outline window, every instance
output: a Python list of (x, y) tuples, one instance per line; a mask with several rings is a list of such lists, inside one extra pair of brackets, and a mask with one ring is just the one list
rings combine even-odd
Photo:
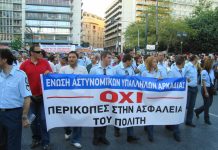
[(41, 35), (40, 38), (41, 36), (41, 40), (54, 40), (54, 36), (52, 35)]
[(19, 19), (21, 19), (22, 16), (21, 13), (17, 12), (14, 12), (13, 16), (14, 14), (14, 18)]
[(45, 21), (31, 20), (27, 20), (26, 23), (28, 26), (42, 26), (57, 27), (70, 27), (70, 22), (55, 21)]
[(47, 12), (71, 12), (70, 8), (68, 7), (61, 7), (47, 6), (42, 6), (30, 5), (26, 5), (26, 10), (29, 11), (27, 10), (32, 11), (34, 11), (41, 12), (39, 11), (44, 12), (44, 11)]
[(14, 10), (18, 10), (21, 11), (22, 10), (21, 5), (17, 4), (14, 4), (13, 7)]
[(68, 36), (66, 36), (56, 35), (55, 38), (55, 40), (68, 40)]

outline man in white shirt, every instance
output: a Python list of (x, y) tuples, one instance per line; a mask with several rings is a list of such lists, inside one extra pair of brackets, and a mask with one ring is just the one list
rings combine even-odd
[[(68, 65), (61, 68), (60, 71), (61, 74), (88, 74), (88, 73), (87, 69), (83, 66), (78, 65), (78, 54), (74, 51), (73, 51), (68, 54)], [(82, 145), (80, 143), (81, 139), (82, 129), (81, 127), (73, 127), (73, 133), (71, 139), (71, 143), (74, 147), (78, 148), (82, 148)]]

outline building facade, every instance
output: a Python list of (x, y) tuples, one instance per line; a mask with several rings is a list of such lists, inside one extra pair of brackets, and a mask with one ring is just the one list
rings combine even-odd
[(24, 21), (25, 23), (25, 13), (24, 9), (25, 5), (25, 0), (0, 0), (0, 44), (9, 45), (13, 39), (18, 38), (24, 38), (24, 34), (22, 31), (24, 30), (25, 26)]
[(82, 28), (81, 43), (85, 45), (83, 46), (89, 45), (90, 47), (97, 48), (103, 48), (104, 46), (104, 25), (105, 27), (104, 19), (95, 15), (90, 13), (84, 12), (83, 15), (82, 24)]
[(25, 35), (29, 35), (28, 34), (32, 35), (32, 39), (28, 38), (25, 39), (25, 43), (29, 43), (34, 42), (32, 43), (49, 44), (71, 44), (80, 45), (81, 26), (82, 2), (81, 0), (26, 0), (26, 19), (25, 23), (26, 27), (28, 30), (28, 32), (25, 32)]
[[(198, 4), (198, 0), (172, 0), (172, 16), (176, 18), (183, 18), (191, 15), (194, 10), (194, 7)], [(218, 7), (218, 0), (211, 0), (213, 10), (214, 9), (217, 7)]]
[[(156, 6), (156, 0), (127, 0), (129, 1), (123, 0), (114, 0), (111, 4), (106, 11), (105, 18), (105, 49), (118, 52), (123, 52), (123, 46), (125, 42), (124, 35), (125, 32), (128, 26), (132, 23), (138, 21), (140, 21), (143, 16), (144, 19), (144, 11), (146, 11), (150, 5)], [(170, 10), (172, 16), (176, 18), (183, 18), (187, 16), (190, 16), (198, 2), (198, 0), (167, 0), (167, 3), (166, 1), (162, 3), (163, 5), (161, 6), (161, 2), (159, 2), (159, 8), (166, 9)], [(218, 6), (218, 0), (212, 0), (212, 7), (214, 8)]]
[(149, 5), (153, 5), (155, 4), (155, 0), (127, 0), (129, 1), (121, 0), (114, 0), (112, 4), (110, 5), (106, 11), (105, 22), (105, 49), (117, 52), (123, 52), (125, 40), (124, 34), (128, 26), (132, 23), (141, 20), (143, 16), (143, 12), (146, 10)]

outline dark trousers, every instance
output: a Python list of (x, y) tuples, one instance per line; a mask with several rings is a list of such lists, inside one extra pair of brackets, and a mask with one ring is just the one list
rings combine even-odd
[[(195, 110), (197, 114), (201, 114), (204, 110), (204, 119), (205, 121), (209, 121), (209, 109), (212, 104), (213, 100), (213, 95), (209, 94), (209, 97), (205, 97), (204, 95), (204, 91), (202, 87), (201, 91), (203, 99), (204, 104), (200, 107)], [(209, 91), (209, 88), (207, 88), (207, 91)]]
[(21, 146), (22, 128), (22, 108), (17, 108), (19, 109), (15, 109), (3, 112), (0, 112), (0, 146), (1, 150), (21, 150)]
[(148, 135), (148, 137), (153, 137), (154, 127), (153, 125), (148, 125), (150, 126), (146, 126)]
[(65, 134), (70, 135), (72, 132), (71, 127), (65, 127), (64, 130), (65, 130)]
[(107, 126), (103, 126), (105, 127), (94, 127), (94, 139), (106, 138), (106, 132)]
[[(132, 136), (134, 136), (134, 131), (133, 127), (127, 127), (127, 137)], [(114, 127), (114, 130), (118, 132), (120, 131), (120, 128), (116, 127)]]
[(45, 114), (43, 100), (41, 102), (37, 102), (32, 99), (32, 101), (30, 106), (30, 110), (34, 115), (35, 113), (36, 118), (35, 119), (32, 123), (31, 126), (32, 134), (32, 138), (35, 140), (41, 140), (43, 146), (48, 145), (50, 141), (50, 139), (49, 134), (47, 130)]
[(190, 123), (191, 124), (192, 122), (194, 110), (196, 99), (198, 91), (198, 88), (196, 87), (188, 87), (187, 102), (187, 112), (186, 119), (186, 123)]
[(180, 136), (180, 132), (179, 125), (166, 125), (167, 128), (172, 131), (174, 135), (176, 135)]
[(0, 125), (0, 150), (4, 150), (8, 149), (6, 148), (7, 144), (7, 130), (1, 123)]

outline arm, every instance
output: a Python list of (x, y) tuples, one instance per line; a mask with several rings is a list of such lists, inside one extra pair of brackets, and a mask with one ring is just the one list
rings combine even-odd
[(30, 103), (31, 99), (30, 101), (30, 96), (32, 95), (30, 89), (30, 88), (26, 74), (23, 71), (20, 82), (19, 83), (19, 90), (21, 95), (24, 99), (23, 109), (22, 120), (23, 127), (28, 127), (29, 123), (28, 117), (27, 117), (29, 110)]
[(203, 87), (204, 93), (206, 97), (210, 97), (209, 96), (206, 86), (205, 80), (202, 80)]
[(29, 126), (29, 121), (27, 116), (28, 116), (29, 109), (30, 105), (30, 100), (31, 102), (30, 97), (25, 97), (24, 100), (23, 110), (22, 119), (22, 124), (24, 128), (25, 126), (25, 128)]
[(53, 73), (52, 72), (52, 70), (50, 64), (49, 65), (48, 61), (45, 60), (47, 64), (46, 63), (47, 69), (44, 73), (45, 74)]
[(209, 95), (206, 87), (206, 83), (207, 71), (206, 73), (204, 69), (201, 73), (201, 79), (204, 93), (204, 94), (207, 98)]

